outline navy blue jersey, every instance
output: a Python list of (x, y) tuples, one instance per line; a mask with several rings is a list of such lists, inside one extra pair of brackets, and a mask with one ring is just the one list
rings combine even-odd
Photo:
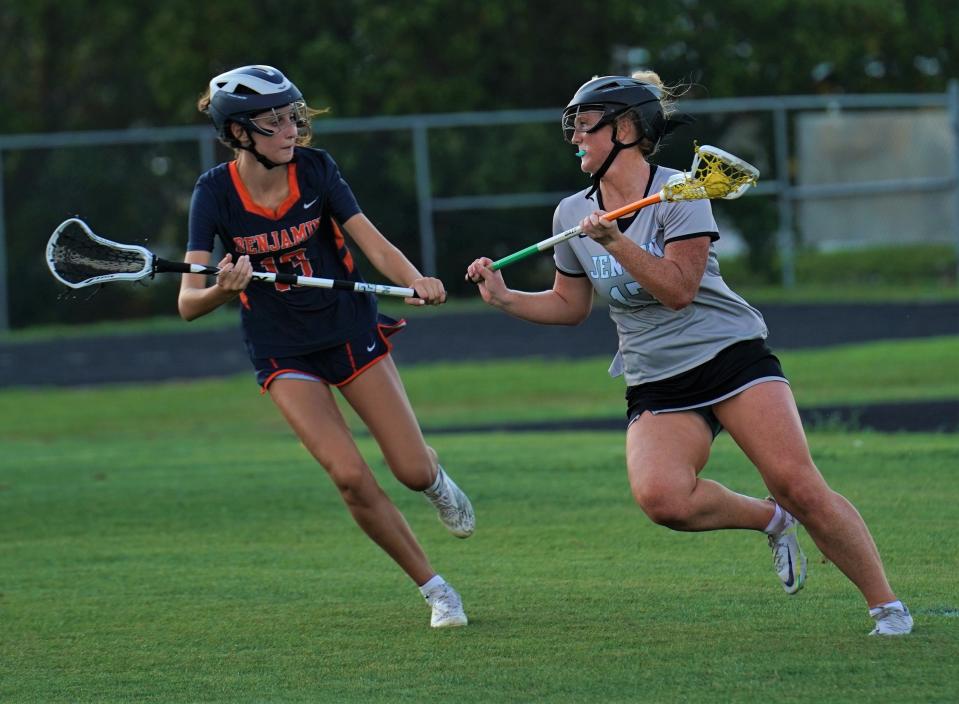
[[(361, 211), (353, 194), (330, 155), (323, 150), (296, 147), (294, 162), (286, 166), (289, 182), (289, 197), (273, 211), (254, 203), (240, 179), (235, 162), (221, 164), (200, 176), (193, 192), (190, 214), (188, 251), (212, 251), (217, 236), (234, 260), (248, 254), (254, 270), (327, 278), (362, 281), (339, 226)], [(376, 304), (374, 295), (252, 281), (241, 295), (241, 315), (244, 334), (252, 358), (293, 356), (335, 346), (374, 326), (376, 319)]]

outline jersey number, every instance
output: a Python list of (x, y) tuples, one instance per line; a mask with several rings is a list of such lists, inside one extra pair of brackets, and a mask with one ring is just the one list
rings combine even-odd
[[(307, 258), (305, 249), (302, 248), (282, 254), (279, 258), (279, 262), (285, 264), (289, 263), (295, 268), (299, 268), (301, 276), (311, 277), (313, 273), (311, 264)], [(273, 273), (278, 273), (277, 265), (273, 257), (267, 257), (261, 260), (261, 264), (266, 271)], [(291, 289), (291, 284), (276, 283), (275, 287), (277, 291), (284, 292)]]
[[(618, 286), (614, 286), (609, 293), (610, 297), (622, 304), (626, 304), (628, 303), (627, 299), (623, 295)], [(624, 287), (629, 295), (634, 296), (641, 290), (641, 286), (635, 282), (626, 282)]]

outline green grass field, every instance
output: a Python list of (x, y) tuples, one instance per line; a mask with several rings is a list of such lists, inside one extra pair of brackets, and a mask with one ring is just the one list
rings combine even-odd
[[(385, 488), (407, 517), (438, 570), (461, 590), (472, 622), (467, 629), (431, 631), (428, 610), (412, 583), (352, 524), (335, 491), (248, 378), (94, 389), (0, 391), (0, 703), (13, 702), (875, 702), (952, 702), (959, 687), (958, 542), (955, 515), (959, 437), (953, 434), (813, 433), (809, 442), (829, 482), (857, 505), (874, 532), (892, 581), (916, 615), (916, 633), (903, 639), (868, 639), (870, 623), (857, 591), (808, 543), (811, 576), (803, 593), (788, 598), (777, 583), (763, 536), (744, 532), (680, 534), (650, 524), (632, 502), (625, 477), (622, 433), (455, 434), (428, 438), (477, 507), (478, 533), (465, 542), (447, 535), (426, 502), (394, 481), (368, 437), (358, 440)], [(577, 362), (515, 362), (409, 367), (402, 372), (425, 426), (510, 418), (611, 417), (622, 413), (621, 387), (604, 377), (605, 359)], [(957, 339), (944, 338), (782, 354), (801, 403), (957, 397)], [(726, 436), (720, 436), (706, 474), (743, 493), (763, 494), (758, 476)], [(572, 390), (559, 394), (557, 376)]]

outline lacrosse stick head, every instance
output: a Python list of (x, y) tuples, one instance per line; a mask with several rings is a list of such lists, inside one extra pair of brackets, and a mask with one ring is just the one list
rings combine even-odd
[(71, 288), (80, 288), (110, 281), (126, 280), (133, 281), (151, 276), (154, 272), (154, 255), (143, 247), (116, 243), (98, 236), (80, 218), (70, 218), (61, 223), (53, 233), (47, 245), (46, 254), (47, 264), (54, 277)]
[(690, 171), (676, 174), (669, 179), (663, 189), (665, 200), (671, 201), (720, 198), (730, 200), (738, 198), (758, 181), (759, 173), (758, 169), (747, 162), (721, 149), (707, 145), (695, 146), (695, 153)]

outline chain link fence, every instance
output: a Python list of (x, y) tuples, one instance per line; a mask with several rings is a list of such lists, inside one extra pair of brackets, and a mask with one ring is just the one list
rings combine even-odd
[[(739, 201), (715, 203), (714, 209), (724, 233), (719, 245), (724, 256), (742, 256), (786, 288), (797, 284), (796, 251), (850, 249), (882, 245), (945, 244), (959, 251), (959, 82), (953, 80), (944, 94), (827, 95), (698, 100), (678, 105), (697, 120), (674, 136), (655, 158), (660, 164), (687, 169), (692, 157), (691, 142), (715, 144), (760, 167), (760, 184)], [(315, 120), (315, 145), (330, 150), (367, 214), (424, 272), (442, 277), (453, 295), (469, 295), (461, 276), (467, 262), (482, 254), (496, 259), (548, 236), (555, 203), (587, 185), (569, 146), (561, 142), (558, 109)], [(181, 258), (186, 244), (189, 201), (196, 176), (231, 155), (216, 142), (212, 127), (202, 126), (0, 136), (0, 331), (37, 325), (175, 314), (177, 277), (158, 278), (144, 286), (106, 286), (100, 292), (81, 290), (76, 306), (56, 306), (51, 301), (64, 294), (47, 271), (42, 256), (49, 235), (61, 220), (78, 214), (107, 239), (145, 245), (164, 258)], [(552, 259), (545, 254), (510, 268), (510, 283), (519, 287), (549, 287), (553, 274)]]

